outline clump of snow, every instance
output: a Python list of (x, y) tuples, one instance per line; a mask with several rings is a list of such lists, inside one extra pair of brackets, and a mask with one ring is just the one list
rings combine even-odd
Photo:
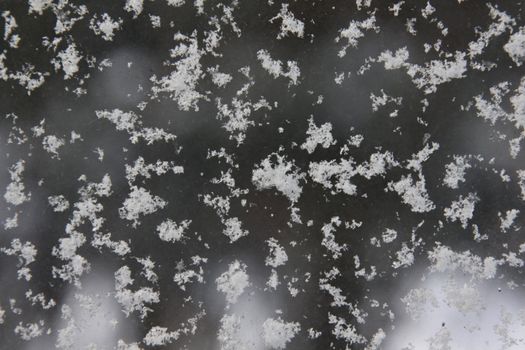
[(473, 254), (469, 251), (460, 252), (460, 253), (454, 251), (449, 247), (437, 243), (436, 247), (428, 252), (428, 257), (431, 263), (430, 270), (432, 272), (452, 272), (459, 271), (472, 277), (478, 279), (492, 279), (496, 277), (497, 267), (500, 263), (495, 258), (490, 256), (483, 259), (478, 256)]
[(132, 251), (128, 243), (122, 240), (118, 241), (111, 241), (111, 233), (102, 234), (98, 233), (95, 233), (91, 242), (92, 246), (99, 249), (104, 246), (110, 249), (119, 256), (123, 256), (128, 254)]
[(524, 202), (525, 200), (525, 170), (517, 170), (516, 172), (518, 179), (518, 181), (517, 182), (521, 192), (521, 198)]
[(295, 17), (293, 13), (288, 10), (288, 4), (282, 4), (281, 8), (280, 13), (271, 19), (270, 18), (270, 22), (272, 22), (276, 19), (282, 19), (279, 35), (278, 33), (277, 39), (281, 39), (291, 34), (295, 35), (300, 38), (303, 38), (304, 34), (304, 23)]
[(294, 338), (301, 328), (299, 322), (285, 322), (280, 317), (276, 319), (268, 318), (263, 324), (263, 338), (266, 346), (272, 349), (285, 349), (287, 344)]
[(409, 57), (409, 53), (406, 47), (396, 50), (394, 54), (389, 50), (382, 51), (376, 61), (384, 63), (384, 68), (387, 70), (391, 70), (398, 69), (402, 68), (406, 66), (406, 62)]
[(407, 162), (406, 169), (412, 169), (419, 172), (422, 170), (422, 163), (428, 160), (430, 156), (433, 153), (438, 150), (440, 146), (439, 145), (438, 143), (432, 142), (432, 144), (426, 144), (424, 148), (416, 154), (413, 155), (411, 159)]
[(179, 332), (169, 332), (166, 327), (154, 326), (148, 332), (144, 338), (143, 341), (146, 345), (151, 346), (160, 346), (170, 344), (173, 340), (177, 340), (180, 336)]
[(64, 71), (64, 79), (66, 80), (71, 78), (77, 73), (79, 69), (78, 65), (81, 59), (81, 55), (77, 49), (75, 43), (71, 43), (65, 50), (60, 51), (57, 55), (57, 59), (53, 61), (55, 69), (56, 70), (60, 68)]
[(51, 6), (53, 1), (51, 0), (28, 0), (29, 8), (28, 14), (37, 13), (38, 15), (42, 15), (44, 10), (45, 10)]
[(352, 20), (347, 28), (340, 30), (338, 35), (334, 41), (338, 42), (342, 40), (346, 40), (347, 42), (344, 46), (338, 53), (338, 57), (345, 57), (348, 47), (357, 47), (359, 39), (365, 36), (363, 31), (368, 30), (373, 30), (377, 32), (379, 31), (379, 27), (377, 27), (375, 23), (376, 19), (374, 14), (368, 18), (362, 21)]
[(337, 339), (341, 339), (345, 341), (348, 345), (357, 344), (361, 344), (366, 342), (366, 338), (358, 333), (354, 325), (348, 322), (343, 318), (329, 313), (329, 324), (333, 325), (332, 333)]
[(139, 175), (147, 179), (151, 179), (151, 173), (158, 175), (166, 174), (170, 169), (175, 174), (183, 173), (185, 169), (181, 166), (175, 166), (173, 162), (163, 161), (158, 160), (154, 163), (146, 163), (143, 157), (140, 157), (134, 162), (133, 166), (126, 164), (126, 178), (131, 186)]
[(44, 332), (44, 322), (45, 321), (41, 320), (37, 323), (29, 323), (25, 325), (21, 322), (15, 327), (14, 332), (16, 334), (24, 341), (28, 341), (37, 337), (41, 336)]
[(397, 231), (392, 229), (387, 228), (382, 235), (382, 239), (384, 243), (390, 243), (394, 241), (397, 237)]
[(268, 255), (265, 260), (265, 264), (274, 268), (283, 265), (288, 261), (288, 257), (283, 247), (279, 245), (276, 239), (273, 237), (266, 241), (269, 247), (270, 251), (269, 257)]
[(167, 219), (158, 225), (156, 229), (158, 233), (160, 239), (167, 242), (174, 242), (181, 241), (184, 237), (185, 232), (188, 228), (192, 221), (190, 220), (184, 220), (178, 224), (171, 219)]
[(520, 212), (520, 210), (516, 209), (510, 209), (512, 210), (507, 210), (504, 217), (500, 214), (499, 213), (500, 219), (500, 228), (502, 232), (506, 232), (514, 223), (515, 220)]
[(143, 215), (147, 215), (155, 212), (159, 209), (164, 208), (168, 203), (160, 197), (152, 195), (149, 191), (141, 187), (132, 186), (131, 191), (126, 199), (124, 200), (123, 205), (119, 210), (119, 214), (122, 219), (133, 221), (133, 227), (136, 227), (139, 223), (139, 217)]
[(521, 66), (521, 65), (525, 59), (525, 27), (521, 27), (520, 30), (511, 35), (508, 41), (504, 46), (504, 49), (517, 66)]
[(465, 77), (465, 73), (467, 69), (467, 62), (465, 58), (465, 53), (457, 52), (454, 57), (454, 60), (447, 60), (443, 61), (437, 60), (433, 60), (427, 63), (423, 67), (416, 64), (411, 64), (408, 69), (407, 73), (411, 77), (414, 84), (420, 89), (423, 89), (426, 95), (437, 91), (437, 86), (455, 79), (459, 79)]
[(6, 192), (4, 194), (4, 198), (8, 204), (11, 204), (16, 206), (20, 205), (25, 202), (29, 201), (31, 197), (31, 192), (25, 193), (25, 186), (22, 180), (22, 174), (25, 168), (25, 160), (19, 160), (9, 168), (9, 170), (11, 181), (6, 188)]
[(44, 137), (42, 142), (44, 150), (45, 150), (49, 153), (51, 153), (53, 158), (58, 158), (58, 149), (65, 145), (65, 140), (54, 135), (48, 135)]
[(26, 242), (22, 243), (20, 239), (16, 238), (11, 241), (11, 246), (8, 248), (0, 247), (0, 252), (1, 252), (9, 256), (17, 256), (19, 261), (18, 268), (18, 279), (24, 278), (27, 281), (31, 280), (32, 276), (28, 265), (34, 262), (37, 254), (37, 250), (35, 246), (30, 242)]
[(324, 225), (321, 229), (323, 234), (323, 238), (321, 244), (326, 247), (326, 248), (332, 255), (332, 259), (337, 259), (342, 256), (342, 252), (346, 251), (348, 248), (346, 244), (339, 244), (335, 241), (335, 237), (334, 233), (337, 227), (339, 227), (342, 223), (339, 217), (335, 216), (337, 217), (332, 217), (330, 222)]
[(325, 123), (318, 127), (314, 123), (313, 117), (310, 117), (309, 122), (309, 127), (306, 133), (308, 136), (305, 142), (301, 146), (301, 148), (306, 150), (309, 154), (313, 153), (318, 145), (320, 145), (325, 149), (336, 143), (331, 133), (332, 127), (332, 123)]
[(133, 14), (133, 18), (137, 18), (143, 10), (143, 1), (145, 0), (126, 0), (126, 3), (124, 7), (124, 10), (128, 12), (132, 12)]
[(107, 13), (102, 14), (100, 21), (97, 15), (94, 15), (90, 21), (90, 25), (89, 27), (96, 35), (101, 36), (104, 40), (108, 41), (112, 41), (114, 36), (114, 31), (119, 30), (123, 22), (122, 19), (113, 20)]
[(453, 222), (457, 221), (461, 222), (463, 228), (466, 228), (470, 219), (472, 219), (475, 206), (479, 199), (475, 193), (469, 193), (466, 197), (460, 196), (458, 200), (452, 202), (450, 207), (444, 209), (444, 215), (448, 220)]
[[(275, 188), (289, 199), (293, 203), (297, 202), (301, 194), (302, 190), (300, 183), (304, 176), (304, 174), (299, 172), (293, 161), (287, 161), (285, 156), (282, 156), (276, 153), (272, 153), (262, 160), (260, 164), (255, 166), (252, 175), (252, 182), (256, 187), (259, 190)], [(276, 163), (272, 163), (272, 158), (276, 160)]]
[(262, 49), (257, 52), (257, 57), (260, 62), (262, 66), (269, 74), (275, 78), (277, 78), (281, 76), (290, 79), (290, 85), (297, 85), (300, 74), (300, 70), (298, 66), (296, 61), (287, 61), (286, 66), (287, 64), (288, 70), (286, 71), (284, 70), (282, 61), (272, 59), (268, 51)]
[(119, 304), (121, 304), (124, 313), (128, 316), (135, 311), (138, 311), (142, 320), (152, 309), (145, 305), (149, 304), (157, 303), (160, 301), (158, 292), (149, 287), (144, 287), (134, 291), (128, 288), (135, 282), (131, 277), (131, 271), (128, 266), (124, 266), (115, 272), (115, 298)]
[(203, 95), (196, 90), (197, 84), (203, 74), (203, 70), (200, 62), (203, 52), (198, 48), (197, 34), (195, 31), (191, 36), (187, 36), (180, 33), (175, 34), (174, 39), (179, 43), (176, 47), (170, 51), (170, 56), (177, 61), (171, 64), (175, 69), (168, 75), (158, 78), (154, 74), (150, 79), (154, 85), (152, 88), (153, 96), (156, 97), (161, 93), (165, 93), (177, 102), (179, 108), (184, 111), (194, 110), (198, 112), (197, 102), (204, 97)]
[(414, 183), (414, 181), (411, 175), (402, 177), (398, 182), (390, 182), (388, 185), (387, 190), (397, 192), (402, 197), (403, 203), (410, 205), (413, 212), (421, 213), (428, 212), (434, 209), (435, 207), (434, 203), (429, 198), (425, 185), (425, 180), (421, 173), (419, 175), (419, 180)]
[(459, 182), (465, 182), (465, 173), (467, 169), (471, 168), (471, 166), (467, 161), (465, 156), (454, 156), (454, 162), (448, 163), (445, 167), (445, 176), (443, 180), (443, 183), (450, 188), (457, 189)]
[(231, 217), (233, 218), (229, 218), (224, 221), (225, 227), (223, 230), (223, 234), (230, 238), (230, 243), (232, 243), (244, 236), (246, 236), (250, 233), (246, 230), (242, 229), (242, 222), (236, 217)]
[(243, 263), (238, 260), (234, 260), (229, 266), (227, 271), (220, 275), (216, 280), (217, 290), (225, 294), (226, 300), (228, 304), (232, 304), (236, 303), (238, 299), (242, 294), (246, 288), (250, 286), (249, 277), (246, 272), (247, 266)]
[(57, 195), (53, 196), (49, 196), (48, 198), (48, 202), (55, 212), (62, 212), (68, 209), (70, 205), (69, 201), (62, 195)]
[(221, 326), (218, 332), (217, 338), (220, 342), (221, 346), (220, 350), (238, 350), (246, 348), (247, 344), (242, 341), (240, 332), (241, 324), (241, 318), (234, 314), (230, 315), (226, 314), (221, 318)]

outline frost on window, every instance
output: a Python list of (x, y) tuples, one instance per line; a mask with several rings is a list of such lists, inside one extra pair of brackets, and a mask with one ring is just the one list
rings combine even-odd
[(525, 38), (524, 1), (427, 0), (423, 1), (335, 0), (331, 1), (147, 0), (29, 0), (0, 2), (0, 142), (2, 149), (0, 180), (0, 349), (111, 349), (122, 350), (179, 349), (261, 350), (272, 349), (440, 350), (449, 349), (525, 349), (525, 236)]

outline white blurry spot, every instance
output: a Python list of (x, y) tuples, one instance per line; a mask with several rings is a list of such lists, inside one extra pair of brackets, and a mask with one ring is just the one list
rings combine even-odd
[[(112, 294), (112, 278), (104, 274), (100, 274), (84, 280), (82, 290), (70, 288), (61, 307), (62, 314), (61, 319), (53, 327), (56, 331), (56, 348), (65, 350), (70, 349), (78, 349), (108, 347), (110, 344), (117, 345), (117, 341), (125, 334), (135, 333), (132, 325), (126, 321)], [(36, 346), (30, 350), (43, 349), (40, 343), (40, 347)], [(113, 326), (119, 324), (118, 328)]]

